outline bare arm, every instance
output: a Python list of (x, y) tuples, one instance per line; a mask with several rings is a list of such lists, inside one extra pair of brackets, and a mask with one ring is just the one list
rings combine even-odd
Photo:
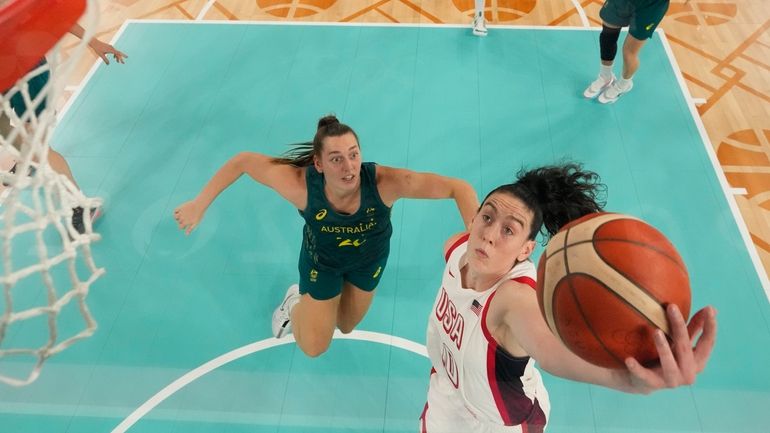
[(304, 170), (292, 166), (272, 163), (273, 158), (262, 154), (250, 152), (241, 152), (226, 162), (209, 181), (195, 199), (182, 204), (174, 210), (174, 216), (179, 226), (188, 235), (199, 223), (207, 209), (217, 196), (245, 173), (258, 182), (273, 189), (299, 209), (304, 209), (307, 201), (307, 192), (304, 180)]
[(662, 388), (670, 388), (694, 383), (697, 374), (704, 369), (715, 341), (716, 325), (714, 310), (708, 307), (698, 312), (690, 321), (689, 330), (677, 308), (668, 307), (667, 316), (673, 332), (673, 341), (670, 345), (660, 332), (655, 339), (661, 362), (661, 366), (651, 369), (645, 368), (631, 358), (625, 359), (627, 370), (615, 370), (598, 367), (583, 360), (567, 349), (551, 332), (541, 314), (534, 289), (512, 281), (507, 288), (506, 311), (503, 317), (503, 324), (507, 329), (506, 335), (514, 337), (516, 342), (549, 373), (572, 380), (595, 384), (626, 392), (646, 394)]
[(378, 188), (381, 196), (386, 205), (390, 206), (397, 200), (401, 198), (444, 199), (454, 199), (456, 203), (466, 227), (468, 229), (479, 207), (479, 203), (475, 190), (465, 181), (460, 179), (442, 176), (436, 174), (415, 172), (410, 170), (377, 165)]
[[(110, 64), (107, 54), (112, 54), (118, 63), (124, 63), (124, 59), (128, 57), (126, 54), (118, 50), (111, 45), (102, 41), (95, 37), (93, 37), (88, 43), (89, 47), (103, 60), (105, 64)], [(82, 40), (86, 31), (79, 24), (75, 24), (70, 28), (69, 32)]]

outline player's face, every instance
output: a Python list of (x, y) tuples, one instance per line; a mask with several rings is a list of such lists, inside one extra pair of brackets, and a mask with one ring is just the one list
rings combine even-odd
[(467, 255), (468, 263), (475, 272), (485, 274), (498, 276), (507, 273), (517, 261), (521, 261), (527, 259), (534, 249), (535, 242), (528, 239), (534, 213), (521, 200), (509, 194), (497, 192), (491, 195), (484, 203), (471, 224)]
[(328, 185), (336, 189), (343, 190), (352, 190), (357, 188), (360, 184), (360, 177), (361, 161), (360, 148), (355, 136), (351, 133), (347, 133), (343, 135), (334, 137), (326, 137), (323, 141), (323, 148), (320, 157), (316, 155), (315, 162), (315, 167), (323, 174)]

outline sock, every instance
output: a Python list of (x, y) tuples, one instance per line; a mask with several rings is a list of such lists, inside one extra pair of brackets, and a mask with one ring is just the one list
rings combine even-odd
[(483, 16), (484, 14), (484, 6), (485, 0), (475, 0), (475, 10), (476, 16)]
[(631, 86), (632, 78), (628, 78), (628, 79), (620, 77), (622, 78), (618, 79), (617, 84), (620, 89), (624, 90), (628, 89)]
[(607, 65), (601, 64), (600, 68), (599, 77), (608, 79), (612, 77), (613, 73), (612, 69), (612, 65)]

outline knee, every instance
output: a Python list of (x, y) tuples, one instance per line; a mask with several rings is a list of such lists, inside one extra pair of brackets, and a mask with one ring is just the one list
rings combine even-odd
[(607, 27), (606, 25), (603, 25), (600, 35), (600, 49), (601, 59), (604, 61), (613, 61), (617, 53), (617, 43), (620, 33), (620, 28)]
[(355, 324), (347, 323), (338, 323), (338, 328), (342, 334), (349, 334), (354, 330), (355, 326)]
[(314, 337), (297, 339), (297, 344), (303, 352), (307, 357), (315, 358), (321, 355), (327, 351), (330, 345), (331, 338), (325, 338), (313, 336)]

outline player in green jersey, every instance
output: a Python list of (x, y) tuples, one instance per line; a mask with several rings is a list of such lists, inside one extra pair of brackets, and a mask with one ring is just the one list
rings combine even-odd
[(454, 199), (467, 228), (480, 205), (474, 189), (464, 180), (362, 162), (357, 134), (334, 116), (327, 116), (319, 120), (316, 134), (312, 142), (300, 145), (283, 157), (277, 158), (250, 152), (240, 153), (227, 162), (214, 176), (196, 198), (177, 207), (173, 214), (180, 228), (188, 234), (198, 225), (208, 207), (218, 195), (244, 173), (277, 192), (299, 210), (305, 221), (302, 246), (299, 256), (299, 284), (291, 286), (273, 316), (273, 334), (279, 338), (292, 331), (300, 348), (310, 357), (318, 356), (327, 350), (336, 327), (347, 334), (360, 322), (371, 304), (376, 286), (382, 276), (388, 257), (391, 232), (390, 209), (399, 198)]
[[(598, 78), (585, 89), (584, 94), (585, 98), (593, 98), (598, 96), (598, 101), (605, 104), (615, 102), (618, 98), (632, 89), (633, 85), (632, 77), (639, 67), (639, 53), (647, 39), (651, 38), (658, 25), (665, 15), (669, 7), (669, 0), (606, 0), (600, 11), (603, 26), (599, 37), (601, 64)], [(623, 47), (623, 64), (622, 75), (617, 79), (613, 73), (612, 67), (617, 51), (617, 45), (621, 28), (629, 26), (629, 33), (626, 37)]]

